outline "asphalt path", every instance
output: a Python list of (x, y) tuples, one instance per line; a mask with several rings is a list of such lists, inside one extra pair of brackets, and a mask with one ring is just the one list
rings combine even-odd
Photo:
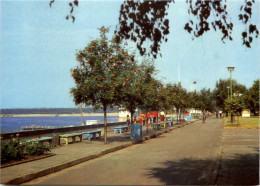
[(63, 170), (31, 181), (23, 184), (34, 184), (49, 185), (53, 184), (72, 185), (133, 185), (176, 185), (180, 184), (189, 185), (211, 184), (213, 177), (213, 172), (216, 168), (216, 164), (218, 160), (220, 145), (220, 138), (222, 134), (222, 124), (221, 119), (207, 119), (205, 124), (199, 121), (181, 128), (177, 129), (153, 139), (144, 142), (101, 157)]

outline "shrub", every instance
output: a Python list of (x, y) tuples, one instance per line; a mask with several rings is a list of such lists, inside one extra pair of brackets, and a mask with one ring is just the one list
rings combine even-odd
[(19, 160), (23, 158), (24, 156), (23, 150), (24, 148), (24, 144), (21, 143), (19, 139), (17, 139), (13, 138), (13, 139), (1, 142), (1, 161), (2, 163), (7, 162), (11, 160)]
[(1, 144), (1, 162), (4, 163), (8, 162), (12, 160), (16, 160), (16, 161), (24, 158), (26, 154), (27, 155), (39, 155), (43, 154), (48, 151), (50, 151), (50, 147), (45, 145), (41, 145), (37, 143), (31, 142), (21, 141), (18, 137), (14, 138), (13, 138), (9, 140), (2, 141)]
[(31, 143), (27, 143), (24, 149), (24, 153), (26, 154), (33, 155), (39, 155), (43, 154), (48, 151), (50, 151), (50, 149), (47, 145), (41, 144), (30, 142)]

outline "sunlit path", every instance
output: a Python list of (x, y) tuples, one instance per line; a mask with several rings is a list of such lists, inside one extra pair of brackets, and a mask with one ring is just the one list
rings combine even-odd
[(107, 184), (152, 185), (171, 184), (208, 184), (212, 175), (212, 170), (215, 166), (219, 149), (220, 138), (222, 131), (221, 120), (215, 119), (208, 119), (205, 124), (200, 121), (182, 128), (178, 129), (154, 139), (145, 142), (105, 156), (101, 158), (78, 165), (67, 169), (32, 181), (25, 184), (96, 184), (100, 185)]

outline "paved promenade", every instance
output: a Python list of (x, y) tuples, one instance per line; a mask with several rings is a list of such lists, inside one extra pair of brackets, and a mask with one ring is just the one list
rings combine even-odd
[(55, 184), (67, 184), (79, 185), (96, 184), (100, 185), (104, 184), (141, 185), (175, 185), (179, 184), (188, 185), (204, 185), (208, 184), (215, 185), (232, 184), (255, 185), (259, 185), (259, 130), (252, 129), (246, 130), (223, 130), (221, 119), (208, 119), (204, 125), (201, 120), (187, 125), (170, 127), (156, 131), (149, 130), (148, 135), (144, 126), (142, 143), (134, 145), (136, 142), (131, 141), (128, 134), (113, 134), (112, 128), (109, 128), (108, 138), (110, 142), (106, 146), (102, 140), (88, 141), (84, 140), (83, 142), (61, 146), (52, 150), (56, 155), (48, 158), (1, 169), (1, 183), (18, 184), (22, 183), (27, 184), (40, 184), (44, 185)]
[[(102, 137), (103, 138), (89, 141), (84, 139), (82, 142), (66, 145), (62, 145), (51, 150), (51, 154), (52, 153), (56, 155), (50, 157), (26, 163), (19, 164), (14, 166), (3, 168), (1, 170), (1, 184), (19, 184), (36, 178), (42, 176), (65, 169), (65, 168), (93, 159), (97, 158), (109, 153), (125, 148), (137, 143), (144, 141), (162, 134), (166, 131), (174, 130), (180, 127), (184, 127), (187, 123), (179, 126), (174, 126), (166, 128), (162, 128), (158, 131), (152, 130), (149, 127), (149, 134), (146, 133), (146, 126), (143, 127), (143, 137), (141, 141), (134, 141), (130, 139), (130, 133), (120, 134), (114, 134), (113, 127), (108, 127), (108, 144), (104, 144), (103, 133), (103, 128), (99, 128), (102, 132)], [(193, 122), (197, 120), (193, 120)]]
[(228, 129), (223, 131), (221, 139), (221, 156), (217, 178), (215, 183), (218, 185), (259, 185), (259, 130), (253, 129), (236, 129), (230, 130)]

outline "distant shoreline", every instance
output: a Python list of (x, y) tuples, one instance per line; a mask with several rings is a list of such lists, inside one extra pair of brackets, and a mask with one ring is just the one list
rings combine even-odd
[[(80, 112), (75, 114), (0, 114), (0, 117), (62, 117), (77, 116), (81, 116)], [(104, 114), (102, 113), (83, 113), (83, 116), (104, 116)], [(119, 116), (119, 114), (117, 113), (107, 113), (107, 116)]]

